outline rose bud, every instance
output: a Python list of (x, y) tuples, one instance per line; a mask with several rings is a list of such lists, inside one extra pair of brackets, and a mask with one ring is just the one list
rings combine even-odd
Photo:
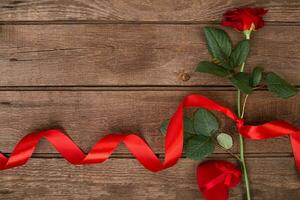
[(246, 36), (247, 39), (250, 39), (250, 35), (252, 31), (262, 28), (264, 25), (264, 20), (261, 18), (269, 11), (263, 8), (238, 8), (240, 9), (236, 9), (228, 11), (224, 14), (223, 19), (221, 23), (221, 25), (234, 28), (235, 29), (239, 31), (243, 31)]

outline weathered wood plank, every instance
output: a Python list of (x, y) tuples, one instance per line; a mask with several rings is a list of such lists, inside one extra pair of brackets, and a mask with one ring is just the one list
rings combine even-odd
[[(198, 91), (47, 91), (0, 91), (0, 150), (7, 153), (11, 152), (16, 143), (26, 134), (37, 129), (56, 128), (63, 128), (78, 145), (86, 152), (105, 134), (109, 132), (122, 132), (126, 133), (139, 132), (146, 140), (156, 153), (163, 153), (164, 140), (159, 131), (159, 127), (163, 120), (171, 116), (185, 95), (192, 93), (196, 93)], [(286, 101), (272, 97), (268, 92), (256, 92), (249, 100), (246, 112), (246, 118), (249, 123), (259, 123), (280, 118), (291, 122), (299, 127), (300, 95)], [(248, 141), (246, 148), (248, 153), (290, 153), (291, 149), (289, 141), (286, 137), (264, 141)], [(209, 97), (224, 105), (230, 105), (234, 110), (235, 93), (232, 91), (200, 91), (200, 93)], [(51, 153), (56, 152), (47, 142), (42, 141), (36, 151), (38, 153)], [(223, 131), (234, 133), (234, 124), (222, 116)], [(129, 153), (123, 146), (116, 152), (121, 153)], [(235, 150), (238, 150), (238, 142), (235, 142)], [(218, 153), (224, 153), (223, 151), (217, 150)]]
[[(28, 165), (15, 169), (0, 172), (0, 179), (1, 183), (0, 194), (0, 199), (10, 200), (27, 199), (37, 199), (41, 200), (60, 199), (95, 199), (108, 200), (112, 199), (117, 200), (146, 200), (162, 199), (166, 200), (183, 199), (189, 200), (202, 199), (197, 187), (195, 172), (197, 163), (183, 158), (175, 167), (158, 173), (152, 173), (145, 170), (134, 159), (112, 159), (103, 164), (84, 166), (71, 166), (61, 159), (32, 159)], [(248, 159), (254, 199), (272, 200), (275, 199), (298, 199), (300, 195), (300, 181), (298, 172), (295, 170), (292, 158), (265, 158), (263, 159), (252, 158)], [(243, 193), (242, 184), (231, 192), (230, 199), (239, 200), (243, 199)]]
[(42, 0), (38, 1), (30, 0), (23, 0), (19, 1), (13, 0), (2, 0), (0, 4), (0, 21), (63, 21), (86, 20), (102, 22), (152, 22), (195, 22), (220, 21), (221, 16), (226, 10), (238, 7), (252, 6), (265, 7), (270, 10), (266, 21), (295, 22), (300, 22), (300, 14), (299, 9), (300, 5), (299, 1), (295, 0), (284, 1), (280, 0), (265, 1), (253, 0), (248, 1), (236, 0), (216, 0), (212, 1), (202, 0), (176, 0), (176, 3), (172, 0), (156, 1), (148, 1), (136, 0), (132, 1), (120, 0), (105, 1), (101, 0), (64, 0), (56, 1)]
[[(208, 54), (202, 31), (203, 25), (147, 25), (117, 24), (77, 25), (7, 25), (1, 26), (0, 39), (0, 69), (1, 77), (0, 86), (25, 86), (48, 85), (81, 85), (92, 86), (99, 85), (103, 86), (138, 85), (230, 85), (223, 79), (208, 75), (194, 72), (198, 62), (211, 58)], [(273, 70), (281, 74), (295, 84), (300, 85), (300, 43), (296, 42), (300, 40), (300, 34), (294, 34), (300, 31), (300, 26), (269, 26), (254, 34), (252, 44), (253, 50), (249, 60), (249, 68), (258, 65), (265, 66), (268, 71)], [(230, 34), (234, 36), (235, 42), (241, 35), (230, 29)]]

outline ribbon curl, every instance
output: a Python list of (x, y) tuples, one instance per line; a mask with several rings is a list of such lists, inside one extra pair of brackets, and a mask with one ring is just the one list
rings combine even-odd
[(43, 138), (49, 141), (65, 159), (72, 164), (90, 164), (101, 163), (107, 160), (120, 143), (124, 143), (128, 149), (145, 168), (151, 171), (156, 172), (170, 167), (176, 164), (182, 154), (183, 142), (183, 112), (184, 108), (189, 108), (193, 107), (206, 109), (220, 112), (235, 122), (238, 130), (240, 134), (249, 139), (260, 140), (289, 135), (291, 142), (297, 168), (300, 172), (300, 130), (287, 122), (280, 120), (271, 122), (256, 126), (244, 125), (244, 120), (238, 118), (236, 114), (227, 107), (222, 106), (204, 96), (193, 94), (185, 97), (170, 120), (167, 130), (165, 142), (165, 159), (162, 163), (159, 159), (143, 139), (134, 134), (111, 134), (104, 137), (97, 142), (87, 155), (67, 136), (62, 132), (58, 130), (50, 130), (31, 133), (25, 136), (16, 146), (9, 158), (0, 153), (0, 170), (7, 169), (23, 165), (28, 161), (35, 149), (39, 141)]

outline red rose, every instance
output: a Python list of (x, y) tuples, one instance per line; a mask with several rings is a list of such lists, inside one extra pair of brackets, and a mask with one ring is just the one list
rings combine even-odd
[(262, 18), (262, 17), (269, 11), (263, 8), (239, 8), (241, 9), (230, 10), (232, 11), (227, 11), (224, 15), (224, 17), (221, 24), (224, 26), (231, 27), (236, 29), (240, 31), (249, 31), (256, 30), (263, 27), (264, 26), (264, 22)]

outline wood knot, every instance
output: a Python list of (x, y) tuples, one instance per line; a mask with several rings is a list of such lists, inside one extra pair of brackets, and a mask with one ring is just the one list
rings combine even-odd
[(183, 73), (180, 75), (180, 79), (183, 81), (187, 81), (191, 78), (189, 74), (187, 73)]
[(11, 62), (15, 62), (19, 60), (16, 58), (10, 58), (9, 61)]
[(9, 194), (13, 193), (13, 191), (8, 189), (1, 189), (0, 192), (0, 194)]

